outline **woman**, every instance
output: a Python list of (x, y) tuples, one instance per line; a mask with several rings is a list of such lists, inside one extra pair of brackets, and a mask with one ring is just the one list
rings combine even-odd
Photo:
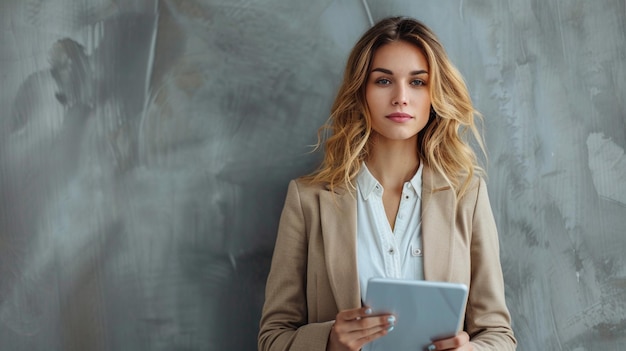
[(371, 310), (362, 304), (368, 279), (375, 276), (463, 283), (470, 287), (462, 332), (455, 337), (434, 341), (428, 350), (514, 350), (516, 346), (505, 301), (497, 232), (477, 158), (464, 137), (473, 136), (482, 149), (481, 139), (474, 122), (475, 111), (460, 73), (452, 65), (439, 41), (429, 29), (413, 18), (395, 17), (384, 19), (368, 30), (353, 48), (327, 125), (320, 129), (320, 137), (326, 136), (324, 161), (313, 174), (290, 182), (279, 227), (271, 269), (268, 277), (259, 337), (259, 350), (366, 350), (371, 341), (393, 332), (394, 315), (371, 316)]

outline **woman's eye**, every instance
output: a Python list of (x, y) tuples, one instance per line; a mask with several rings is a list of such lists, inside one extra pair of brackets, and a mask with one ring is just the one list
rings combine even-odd
[(426, 82), (422, 80), (418, 79), (411, 81), (411, 84), (417, 86), (421, 86), (426, 85)]
[(377, 84), (383, 85), (387, 85), (391, 83), (392, 82), (388, 79), (384, 78), (379, 78), (381, 79), (378, 79), (374, 82)]

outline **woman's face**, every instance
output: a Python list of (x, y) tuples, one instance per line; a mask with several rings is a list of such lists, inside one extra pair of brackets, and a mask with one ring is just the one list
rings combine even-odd
[(431, 104), (428, 83), (429, 79), (427, 59), (418, 47), (406, 41), (396, 41), (379, 47), (373, 55), (371, 67), (366, 85), (366, 100), (371, 116), (374, 136), (391, 141), (416, 141), (418, 132), (422, 130), (428, 122)]

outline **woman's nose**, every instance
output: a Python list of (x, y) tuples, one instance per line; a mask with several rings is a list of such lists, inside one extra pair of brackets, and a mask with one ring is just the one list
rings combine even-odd
[(392, 100), (392, 105), (396, 106), (397, 105), (401, 105), (406, 106), (408, 103), (408, 98), (406, 88), (402, 87), (397, 87), (394, 92), (394, 96)]

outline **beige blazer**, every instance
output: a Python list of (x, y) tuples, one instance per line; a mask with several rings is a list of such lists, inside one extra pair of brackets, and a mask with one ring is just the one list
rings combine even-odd
[[(298, 180), (291, 180), (280, 221), (271, 267), (267, 280), (265, 302), (260, 323), (259, 350), (325, 350), (333, 321), (339, 311), (361, 307), (360, 289), (357, 271), (356, 248), (356, 194), (340, 188), (334, 194), (322, 185), (308, 185)], [(470, 287), (464, 325), (476, 350), (515, 350), (516, 342), (510, 324), (510, 316), (505, 303), (503, 278), (500, 264), (498, 236), (487, 193), (486, 185), (482, 179), (475, 178), (470, 191), (456, 204), (453, 192), (442, 177), (424, 166), (422, 197), (422, 226), (424, 273), (426, 280), (463, 283)]]

